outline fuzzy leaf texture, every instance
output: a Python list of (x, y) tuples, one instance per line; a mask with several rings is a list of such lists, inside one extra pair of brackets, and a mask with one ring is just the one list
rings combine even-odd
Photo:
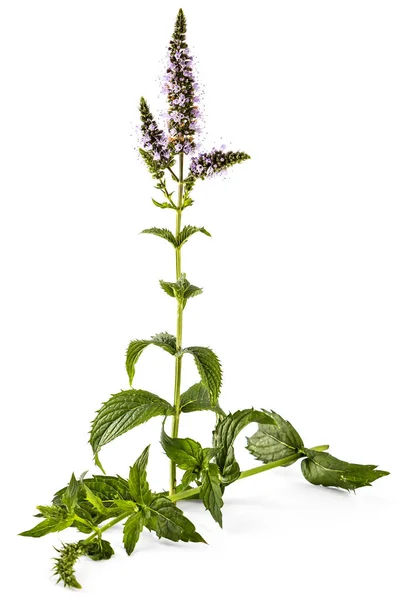
[(178, 299), (182, 304), (184, 309), (189, 298), (196, 296), (202, 293), (203, 289), (189, 283), (189, 282), (186, 278), (186, 276), (184, 272), (179, 279), (175, 282), (166, 282), (160, 279), (160, 285), (165, 292), (171, 297)]
[(126, 432), (156, 416), (174, 414), (174, 409), (170, 404), (156, 395), (147, 391), (130, 389), (114, 395), (106, 402), (102, 406), (93, 422), (90, 437), (90, 442), (93, 452), (97, 454), (101, 447), (115, 439)]
[[(247, 439), (247, 448), (254, 457), (266, 464), (279, 460), (304, 451), (304, 444), (299, 434), (289, 422), (273, 411), (269, 411), (263, 410), (264, 413), (271, 416), (274, 420), (276, 424), (260, 424), (257, 432)], [(294, 458), (294, 463), (300, 456)]]
[(176, 352), (176, 337), (166, 332), (151, 336), (151, 340), (135, 340), (130, 342), (126, 354), (126, 369), (129, 379), (129, 385), (132, 385), (132, 381), (135, 374), (135, 366), (144, 349), (150, 345), (154, 345), (163, 349), (173, 356)]
[(320, 452), (306, 449), (305, 452), (307, 458), (302, 461), (301, 465), (302, 473), (307, 480), (314, 485), (331, 486), (353, 491), (358, 488), (371, 485), (376, 479), (390, 474), (386, 471), (379, 471), (375, 465), (363, 465), (350, 463), (340, 460), (325, 452)]
[(221, 389), (222, 381), (222, 371), (221, 364), (218, 357), (211, 349), (203, 347), (188, 347), (182, 351), (193, 356), (200, 376), (203, 384), (209, 393), (211, 404), (214, 408), (216, 406)]
[(187, 413), (196, 411), (209, 410), (213, 411), (220, 415), (225, 416), (225, 413), (218, 403), (214, 405), (211, 404), (210, 394), (206, 386), (201, 382), (193, 385), (181, 395), (180, 406), (182, 412)]
[(210, 463), (207, 468), (203, 470), (201, 479), (202, 483), (200, 490), (200, 497), (204, 504), (207, 510), (209, 510), (214, 519), (220, 526), (222, 529), (222, 514), (221, 509), (223, 505), (221, 482), (219, 470), (218, 466), (216, 464)]
[(240, 410), (232, 414), (229, 414), (218, 423), (214, 435), (214, 445), (220, 448), (216, 461), (220, 469), (222, 476), (222, 483), (227, 486), (240, 477), (240, 468), (235, 458), (233, 444), (238, 434), (249, 424), (255, 422), (261, 424), (274, 424), (275, 422), (272, 416), (264, 412), (253, 409), (248, 409)]
[(200, 232), (207, 236), (211, 237), (211, 234), (203, 227), (196, 227), (191, 225), (187, 225), (183, 227), (183, 228), (178, 237), (176, 241), (176, 247), (179, 248), (195, 233)]

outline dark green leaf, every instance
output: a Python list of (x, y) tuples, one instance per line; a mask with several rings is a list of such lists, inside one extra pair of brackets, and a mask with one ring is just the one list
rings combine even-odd
[(200, 232), (210, 237), (211, 237), (211, 234), (203, 227), (197, 227), (189, 225), (186, 225), (182, 230), (179, 235), (176, 241), (176, 245), (177, 247), (181, 247), (189, 238), (191, 236), (195, 233)]
[(193, 385), (181, 395), (180, 403), (181, 411), (186, 413), (204, 410), (211, 410), (221, 415), (225, 416), (225, 413), (219, 405), (212, 406), (209, 393), (207, 387), (201, 382)]
[(191, 469), (200, 468), (203, 460), (203, 454), (201, 445), (197, 442), (190, 438), (172, 438), (167, 435), (163, 426), (161, 436), (161, 444), (166, 454), (179, 468), (184, 470)]
[(222, 514), (221, 509), (223, 505), (222, 494), (221, 481), (218, 466), (215, 464), (209, 464), (208, 468), (203, 470), (201, 479), (202, 483), (200, 490), (200, 496), (205, 506), (210, 512), (214, 519), (220, 526), (222, 529)]
[(18, 535), (29, 537), (41, 537), (47, 534), (61, 531), (71, 526), (74, 519), (73, 515), (72, 515), (63, 519), (55, 518), (47, 518), (33, 528), (29, 530), (23, 532)]
[[(248, 443), (247, 448), (256, 458), (266, 464), (282, 459), (303, 451), (304, 444), (300, 436), (290, 423), (273, 411), (264, 411), (264, 412), (272, 417), (276, 424), (260, 424), (257, 432), (249, 438), (246, 439)], [(294, 462), (299, 459), (296, 458), (292, 461)]]
[(166, 538), (175, 541), (181, 540), (185, 542), (205, 542), (201, 535), (196, 532), (194, 524), (186, 518), (181, 510), (166, 496), (158, 494), (153, 499), (149, 507), (151, 515), (151, 519), (146, 524), (150, 529), (156, 531), (157, 536)]
[(161, 333), (154, 336), (149, 340), (133, 340), (129, 345), (126, 354), (126, 368), (129, 378), (129, 383), (131, 386), (135, 371), (135, 365), (144, 349), (151, 344), (159, 347), (171, 354), (174, 355), (176, 351), (176, 339), (173, 335), (166, 333)]
[(229, 414), (218, 423), (215, 431), (214, 440), (214, 445), (220, 449), (217, 455), (217, 463), (220, 469), (222, 476), (222, 481), (226, 486), (240, 477), (240, 468), (235, 458), (233, 446), (235, 440), (238, 434), (249, 424), (253, 422), (261, 424), (271, 424), (275, 422), (271, 416), (264, 412), (259, 411), (252, 408), (238, 411), (232, 414)]
[(129, 478), (128, 482), (131, 495), (135, 502), (142, 504), (147, 504), (151, 499), (151, 494), (147, 480), (147, 471), (146, 473), (150, 446), (147, 446), (143, 452), (130, 469)]
[(302, 472), (305, 478), (311, 483), (317, 485), (330, 486), (342, 488), (348, 490), (354, 490), (361, 487), (370, 486), (372, 482), (381, 477), (388, 475), (388, 472), (377, 470), (375, 465), (367, 465), (353, 464), (337, 459), (328, 453), (305, 449), (307, 458), (302, 461), (301, 466)]
[(92, 428), (90, 436), (90, 441), (94, 453), (98, 452), (101, 447), (115, 439), (126, 432), (155, 416), (173, 414), (174, 410), (170, 404), (156, 395), (147, 391), (130, 389), (114, 395), (106, 402), (102, 406), (92, 424)]
[(123, 540), (124, 546), (128, 555), (131, 555), (134, 550), (143, 529), (144, 522), (143, 520), (143, 516), (141, 512), (137, 512), (137, 513), (129, 517), (124, 526), (123, 533), (124, 531)]
[(198, 479), (199, 479), (199, 474), (197, 470), (195, 472), (190, 469), (186, 471), (182, 477), (181, 484), (177, 488), (177, 492), (186, 490), (190, 485), (190, 484)]
[(92, 542), (88, 543), (83, 542), (84, 554), (94, 561), (105, 560), (109, 560), (114, 553), (113, 548), (109, 542), (103, 539), (94, 539)]
[(208, 391), (210, 396), (211, 405), (215, 407), (217, 403), (221, 388), (222, 380), (222, 371), (220, 362), (217, 356), (211, 349), (202, 347), (188, 347), (182, 352), (191, 354), (194, 358), (197, 368), (201, 378), (202, 382)]
[(141, 233), (152, 234), (162, 238), (166, 240), (171, 243), (174, 247), (177, 247), (177, 243), (175, 237), (171, 231), (165, 228), (158, 228), (154, 227), (152, 228), (146, 229), (141, 232)]

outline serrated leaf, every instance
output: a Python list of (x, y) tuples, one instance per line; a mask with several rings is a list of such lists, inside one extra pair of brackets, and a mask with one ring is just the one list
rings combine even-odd
[(53, 518), (47, 518), (33, 528), (29, 530), (23, 532), (18, 535), (29, 537), (41, 537), (50, 533), (58, 532), (63, 530), (71, 526), (74, 520), (73, 514), (63, 519)]
[(223, 485), (228, 485), (240, 477), (240, 468), (235, 458), (233, 444), (238, 434), (249, 424), (255, 422), (261, 424), (273, 424), (275, 421), (271, 416), (264, 412), (253, 409), (248, 409), (240, 410), (232, 414), (229, 414), (218, 423), (214, 435), (214, 445), (220, 448), (216, 461), (221, 471)]
[(176, 248), (177, 246), (177, 242), (175, 237), (171, 231), (165, 228), (158, 228), (154, 227), (152, 228), (146, 229), (141, 232), (141, 233), (150, 234), (160, 237), (166, 240), (170, 243)]
[(194, 524), (184, 516), (182, 510), (177, 507), (168, 497), (158, 494), (154, 498), (149, 506), (151, 517), (146, 525), (152, 530), (154, 530), (159, 538), (163, 537), (176, 542), (180, 540), (187, 542), (205, 542), (201, 535), (196, 532)]
[(90, 443), (94, 453), (98, 452), (100, 448), (133, 428), (147, 421), (151, 418), (157, 416), (174, 414), (174, 409), (169, 403), (156, 395), (147, 391), (130, 389), (114, 395), (106, 402), (102, 406), (98, 412), (96, 417), (92, 423), (92, 427), (90, 435)]
[(200, 497), (203, 502), (206, 509), (209, 510), (214, 519), (220, 526), (222, 529), (222, 514), (221, 509), (223, 505), (221, 482), (218, 466), (215, 464), (209, 464), (208, 468), (203, 470), (201, 479), (202, 483), (200, 490)]
[(144, 522), (143, 517), (141, 512), (136, 513), (136, 514), (129, 517), (124, 526), (123, 533), (123, 541), (125, 549), (128, 555), (131, 555), (134, 550), (144, 526)]
[(188, 299), (192, 297), (196, 296), (202, 293), (203, 289), (193, 285), (186, 279), (186, 274), (182, 273), (181, 277), (175, 282), (166, 282), (160, 279), (160, 285), (162, 288), (169, 296), (177, 298), (182, 304), (184, 309)]
[(206, 235), (207, 236), (211, 237), (211, 234), (203, 227), (197, 227), (189, 225), (185, 225), (187, 226), (184, 226), (178, 237), (176, 241), (176, 245), (177, 247), (181, 247), (194, 233), (200, 232)]
[(181, 469), (186, 470), (190, 469), (201, 468), (203, 457), (202, 446), (197, 442), (190, 438), (172, 438), (167, 435), (163, 426), (161, 434), (161, 444), (167, 456)]
[(375, 465), (362, 465), (349, 463), (338, 459), (327, 453), (306, 449), (305, 451), (307, 458), (302, 461), (301, 466), (302, 472), (305, 478), (312, 484), (317, 485), (337, 487), (348, 490), (354, 490), (361, 487), (370, 486), (372, 482), (381, 477), (388, 475), (388, 472), (377, 470)]
[(101, 539), (95, 539), (89, 543), (83, 543), (84, 554), (94, 561), (105, 560), (109, 560), (114, 553), (114, 551), (111, 545), (107, 540)]
[[(272, 417), (276, 424), (260, 424), (257, 432), (247, 439), (247, 448), (252, 455), (266, 464), (282, 459), (303, 451), (304, 444), (300, 436), (288, 420), (287, 421), (278, 414), (273, 411), (268, 411), (264, 410), (264, 412)], [(295, 462), (299, 457), (292, 460)]]
[(176, 352), (176, 337), (166, 332), (152, 336), (150, 340), (135, 340), (130, 342), (126, 354), (126, 368), (129, 378), (129, 385), (132, 385), (132, 381), (135, 373), (135, 365), (145, 348), (150, 345), (154, 345), (163, 349), (173, 356)]
[(181, 395), (180, 402), (181, 411), (187, 413), (196, 411), (209, 410), (213, 411), (223, 416), (226, 416), (219, 404), (212, 406), (209, 392), (206, 386), (201, 382), (199, 382), (190, 387)]
[(151, 499), (151, 494), (147, 480), (147, 472), (146, 472), (150, 447), (148, 445), (130, 469), (128, 482), (131, 495), (134, 501), (140, 504), (147, 504)]
[(222, 371), (221, 364), (216, 354), (211, 349), (203, 347), (188, 347), (182, 352), (191, 354), (194, 358), (197, 368), (203, 384), (209, 393), (211, 406), (216, 407), (221, 388), (222, 382)]

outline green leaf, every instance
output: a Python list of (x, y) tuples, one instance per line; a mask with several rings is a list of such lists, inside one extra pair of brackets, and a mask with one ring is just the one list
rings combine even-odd
[(186, 471), (182, 477), (181, 484), (177, 488), (177, 492), (186, 490), (190, 485), (193, 481), (195, 481), (199, 479), (199, 475), (198, 471), (194, 472), (194, 471), (190, 469)]
[(77, 503), (78, 498), (78, 494), (81, 486), (81, 481), (77, 481), (74, 474), (73, 472), (69, 484), (66, 489), (62, 498), (62, 502), (67, 508), (68, 512), (72, 513)]
[(177, 240), (176, 241), (176, 247), (180, 247), (195, 233), (200, 232), (210, 237), (211, 237), (211, 234), (203, 227), (197, 227), (189, 225), (186, 225), (182, 230), (178, 236)]
[(368, 465), (352, 464), (338, 459), (327, 453), (306, 449), (305, 451), (307, 458), (302, 461), (301, 466), (302, 472), (305, 478), (311, 483), (315, 485), (330, 486), (342, 488), (350, 491), (365, 486), (370, 486), (372, 482), (381, 477), (388, 475), (388, 472), (377, 470), (375, 465)]
[(205, 385), (201, 382), (193, 385), (181, 395), (180, 402), (181, 412), (187, 413), (196, 411), (209, 410), (213, 411), (223, 416), (226, 416), (221, 407), (217, 404), (213, 406), (211, 403), (209, 391)]
[(124, 526), (123, 533), (123, 541), (125, 549), (128, 555), (131, 555), (134, 550), (144, 526), (143, 513), (139, 512), (129, 517)]
[(33, 528), (29, 530), (23, 532), (18, 535), (29, 537), (41, 537), (50, 533), (57, 532), (61, 531), (71, 526), (74, 520), (74, 516), (71, 515), (63, 519), (53, 518), (47, 518)]
[(210, 395), (211, 406), (216, 407), (221, 388), (222, 380), (222, 371), (220, 362), (217, 356), (211, 349), (202, 347), (188, 347), (182, 352), (191, 354), (194, 358), (195, 362), (203, 384), (206, 388)]
[(145, 525), (150, 529), (156, 531), (157, 536), (169, 539), (175, 542), (181, 540), (185, 542), (205, 542), (201, 535), (196, 532), (194, 524), (184, 516), (182, 511), (166, 496), (159, 494), (154, 496), (149, 508), (151, 514), (151, 518)]
[(130, 469), (129, 478), (128, 482), (131, 495), (135, 502), (146, 505), (151, 499), (151, 494), (147, 480), (147, 472), (146, 472), (150, 447), (148, 445)]
[(90, 435), (90, 443), (95, 454), (101, 449), (100, 448), (133, 428), (147, 421), (151, 418), (157, 416), (174, 414), (174, 409), (169, 403), (156, 395), (147, 391), (130, 389), (114, 395), (106, 402), (102, 406), (98, 412), (96, 417), (92, 423), (92, 427)]
[(221, 481), (218, 466), (215, 464), (209, 464), (208, 468), (202, 471), (202, 484), (200, 490), (200, 497), (204, 504), (207, 510), (209, 510), (214, 519), (220, 526), (222, 529), (222, 514), (221, 509), (223, 505), (222, 494)]
[(220, 469), (223, 484), (228, 485), (234, 482), (240, 475), (240, 468), (235, 458), (233, 444), (238, 434), (249, 424), (253, 422), (264, 424), (270, 424), (275, 423), (274, 419), (269, 414), (251, 408), (238, 411), (232, 414), (229, 414), (218, 423), (215, 431), (214, 440), (214, 446), (220, 447), (216, 461)]
[(170, 243), (176, 248), (177, 246), (177, 242), (175, 237), (171, 231), (165, 228), (158, 228), (154, 227), (152, 228), (146, 229), (141, 232), (142, 233), (148, 234), (152, 234), (162, 238), (166, 240)]
[[(304, 444), (299, 434), (289, 422), (273, 411), (268, 411), (264, 410), (265, 414), (270, 415), (274, 420), (276, 424), (260, 424), (257, 432), (247, 439), (247, 448), (252, 455), (266, 464), (282, 459), (303, 451)], [(294, 462), (299, 459), (296, 458), (292, 461)]]
[(185, 273), (182, 273), (181, 277), (175, 282), (166, 282), (160, 279), (160, 285), (162, 288), (169, 296), (177, 298), (182, 304), (184, 309), (188, 299), (192, 297), (196, 296), (202, 293), (203, 289), (193, 285), (186, 279)]
[(83, 546), (84, 554), (94, 561), (105, 560), (109, 560), (114, 553), (114, 551), (111, 545), (107, 540), (95, 538), (92, 542), (88, 543), (83, 542)]
[(162, 209), (166, 209), (167, 208), (172, 209), (176, 208), (168, 202), (164, 202), (162, 203), (158, 202), (154, 199), (152, 199), (153, 204), (158, 207)]
[(176, 337), (165, 332), (151, 337), (151, 340), (135, 340), (130, 342), (126, 354), (126, 368), (129, 378), (129, 384), (132, 385), (132, 381), (135, 373), (135, 365), (144, 349), (151, 344), (160, 347), (172, 355), (176, 354)]
[(172, 461), (181, 469), (186, 470), (190, 469), (201, 468), (203, 457), (203, 453), (201, 445), (197, 442), (190, 438), (172, 438), (167, 435), (163, 426), (161, 434), (161, 444), (168, 457)]
[(102, 515), (107, 516), (109, 511), (108, 510), (104, 505), (102, 501), (88, 486), (84, 485), (84, 488), (86, 493), (86, 497), (87, 501), (91, 504), (98, 513)]

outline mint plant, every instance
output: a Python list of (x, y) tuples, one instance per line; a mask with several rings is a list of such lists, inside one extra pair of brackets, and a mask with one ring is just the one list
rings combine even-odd
[[(126, 354), (126, 367), (130, 386), (104, 402), (92, 423), (90, 437), (95, 463), (102, 473), (87, 477), (85, 472), (78, 480), (73, 473), (69, 484), (55, 494), (51, 504), (37, 506), (40, 522), (21, 536), (40, 537), (72, 527), (87, 536), (74, 543), (61, 544), (54, 566), (54, 573), (65, 586), (80, 588), (73, 568), (81, 555), (96, 560), (109, 560), (115, 552), (103, 535), (114, 525), (123, 522), (123, 544), (129, 556), (134, 550), (144, 528), (168, 540), (197, 543), (206, 541), (176, 503), (184, 499), (198, 499), (222, 528), (223, 498), (226, 488), (236, 481), (274, 468), (288, 466), (300, 460), (302, 474), (312, 484), (352, 490), (369, 485), (377, 479), (389, 474), (373, 465), (350, 464), (327, 453), (328, 445), (308, 448), (292, 424), (274, 411), (250, 407), (233, 413), (225, 412), (219, 401), (222, 381), (221, 362), (209, 347), (183, 346), (183, 316), (187, 302), (202, 293), (202, 288), (189, 282), (181, 267), (182, 248), (194, 234), (211, 235), (205, 228), (182, 223), (183, 213), (195, 202), (192, 193), (198, 181), (213, 177), (250, 158), (245, 152), (213, 148), (207, 152), (199, 152), (197, 139), (199, 131), (198, 87), (193, 70), (193, 60), (186, 42), (186, 18), (180, 9), (169, 48), (169, 59), (164, 86), (168, 101), (168, 116), (165, 130), (160, 127), (144, 98), (140, 99), (142, 146), (139, 150), (161, 196), (153, 200), (154, 205), (162, 210), (168, 209), (175, 212), (175, 231), (155, 226), (142, 232), (162, 238), (174, 247), (176, 281), (160, 281), (161, 289), (177, 303), (176, 335), (164, 332), (129, 343)], [(126, 478), (106, 474), (99, 457), (101, 448), (123, 434), (156, 416), (162, 416), (160, 443), (170, 463), (170, 491), (153, 492), (147, 480), (148, 445), (127, 472)], [(137, 361), (149, 345), (155, 345), (172, 356), (175, 364), (173, 403), (151, 392), (132, 388)], [(209, 447), (203, 447), (196, 439), (179, 437), (179, 422), (187, 412), (214, 411), (216, 420)], [(235, 457), (234, 446), (236, 437), (250, 423), (258, 423), (258, 429), (247, 441), (248, 451), (263, 464), (242, 472)], [(192, 356), (201, 379), (182, 393), (181, 386), (182, 361), (184, 355)], [(185, 158), (191, 158), (185, 173)], [(170, 186), (176, 186), (176, 196)]]

